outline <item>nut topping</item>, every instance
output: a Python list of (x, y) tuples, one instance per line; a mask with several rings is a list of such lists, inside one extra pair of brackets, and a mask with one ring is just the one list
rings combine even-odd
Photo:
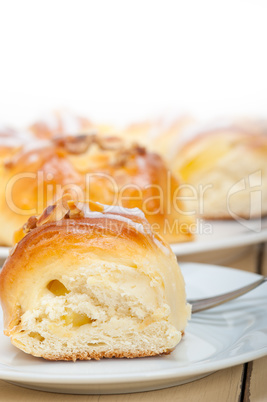
[(67, 136), (69, 137), (59, 137), (54, 140), (54, 143), (59, 146), (62, 147), (68, 152), (72, 154), (78, 154), (85, 153), (89, 148), (95, 141), (95, 133), (93, 133), (89, 135)]

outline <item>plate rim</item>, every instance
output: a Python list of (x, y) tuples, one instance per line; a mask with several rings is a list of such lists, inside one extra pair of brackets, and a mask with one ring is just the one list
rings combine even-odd
[[(267, 355), (267, 346), (256, 353), (255, 351), (248, 352), (238, 356), (238, 358), (225, 358), (216, 362), (212, 362), (203, 369), (203, 367), (198, 369), (193, 370), (191, 367), (183, 368), (183, 372), (181, 376), (175, 372), (169, 373), (169, 371), (174, 371), (174, 369), (160, 371), (152, 375), (146, 375), (146, 373), (138, 374), (121, 374), (118, 382), (123, 384), (128, 383), (134, 384), (138, 382), (138, 384), (143, 384), (148, 381), (167, 380), (171, 381), (180, 379), (186, 377), (186, 378), (195, 377), (205, 374), (232, 367), (263, 357)], [(53, 373), (53, 377), (49, 377), (47, 374), (40, 377), (37, 373), (21, 373), (16, 370), (11, 370), (6, 373), (10, 373), (14, 374), (19, 373), (19, 377), (9, 376), (0, 370), (0, 380), (15, 381), (21, 380), (29, 383), (50, 384), (85, 384), (85, 379), (87, 385), (108, 385), (113, 384), (118, 381), (118, 376), (111, 376), (99, 378), (88, 375), (80, 375), (76, 378), (64, 375), (58, 376)], [(73, 364), (73, 361), (68, 363)], [(73, 382), (70, 381), (72, 378)]]
[(227, 249), (239, 247), (256, 244), (267, 240), (267, 228), (258, 233), (253, 232), (246, 232), (226, 238), (222, 239), (216, 239), (209, 243), (200, 242), (196, 241), (179, 243), (175, 243), (170, 245), (172, 249), (176, 256), (185, 256), (193, 254), (202, 253), (212, 251)]

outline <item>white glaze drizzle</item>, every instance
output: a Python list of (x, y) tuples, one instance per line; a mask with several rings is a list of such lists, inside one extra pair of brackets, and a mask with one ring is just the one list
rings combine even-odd
[(103, 204), (97, 202), (97, 204), (103, 207), (103, 212), (95, 211), (91, 211), (89, 205), (84, 203), (79, 203), (78, 207), (80, 208), (80, 204), (82, 204), (81, 210), (83, 211), (85, 218), (106, 218), (110, 219), (124, 222), (133, 227), (139, 232), (143, 234), (147, 234), (151, 235), (155, 245), (166, 255), (170, 255), (170, 250), (156, 238), (149, 228), (149, 223), (146, 229), (143, 224), (134, 221), (126, 217), (120, 215), (123, 214), (138, 217), (144, 219), (148, 223), (143, 212), (138, 208), (126, 208), (118, 206), (114, 206)]
[(142, 218), (143, 219), (145, 219), (145, 214), (138, 208), (127, 208), (119, 206), (115, 206), (102, 204), (96, 203), (103, 206), (104, 208), (104, 212), (110, 213), (125, 214)]
[[(114, 212), (114, 215), (111, 211), (111, 213), (106, 213), (105, 209), (106, 205), (104, 207), (103, 213), (98, 211), (91, 211), (88, 204), (83, 204), (82, 209), (85, 218), (107, 218), (115, 220), (124, 222), (133, 227), (139, 232), (143, 234), (145, 234), (145, 232), (144, 227), (142, 223), (137, 223), (130, 219), (120, 215), (118, 215)], [(118, 207), (120, 210), (120, 214), (122, 213), (122, 208)], [(97, 203), (101, 206), (103, 204)], [(125, 214), (127, 214), (126, 211)], [(136, 209), (138, 208), (133, 208)]]

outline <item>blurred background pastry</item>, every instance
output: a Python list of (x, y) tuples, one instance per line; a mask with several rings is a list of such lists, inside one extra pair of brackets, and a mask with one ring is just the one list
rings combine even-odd
[(90, 135), (77, 135), (75, 136), (60, 136), (52, 140), (36, 140), (23, 146), (14, 154), (5, 160), (2, 185), (0, 192), (0, 219), (1, 227), (6, 227), (0, 234), (0, 240), (3, 245), (11, 245), (14, 231), (19, 227), (33, 214), (39, 214), (50, 203), (66, 192), (71, 192), (78, 199), (84, 198), (110, 205), (118, 204), (128, 208), (137, 207), (143, 210), (154, 231), (161, 234), (168, 242), (188, 241), (193, 239), (192, 227), (195, 223), (194, 214), (190, 214), (183, 199), (183, 189), (179, 190), (180, 182), (170, 171), (160, 156), (137, 145), (129, 145), (119, 138)]
[(190, 314), (190, 306), (186, 305), (185, 284), (174, 254), (162, 238), (153, 232), (141, 211), (137, 209), (125, 209), (118, 206), (108, 207), (90, 202), (76, 203), (67, 197), (56, 204), (47, 208), (40, 217), (31, 217), (19, 234), (20, 241), (12, 251), (0, 275), (0, 294), (4, 315), (5, 334), (9, 336), (15, 346), (27, 353), (50, 360), (98, 359), (104, 357), (137, 357), (150, 356), (171, 352), (180, 341)]
[(188, 184), (187, 193), (189, 197), (188, 202), (189, 209), (197, 212), (200, 216), (210, 219), (220, 219), (257, 218), (267, 214), (267, 121), (241, 119), (230, 122), (219, 122), (203, 127), (196, 126), (194, 130), (184, 132), (184, 136), (173, 149), (171, 166), (174, 173), (179, 173), (183, 181)]

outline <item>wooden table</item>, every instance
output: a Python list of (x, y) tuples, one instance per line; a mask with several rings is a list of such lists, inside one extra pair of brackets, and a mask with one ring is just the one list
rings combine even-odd
[[(59, 402), (122, 402), (160, 402), (164, 401), (169, 402), (203, 402), (236, 402), (248, 401), (255, 402), (267, 402), (267, 356), (258, 360), (217, 372), (203, 379), (184, 385), (162, 390), (156, 391), (133, 394), (92, 396), (88, 395), (77, 395), (55, 394), (30, 390), (19, 387), (0, 381), (0, 402), (44, 402), (48, 401)], [(242, 256), (238, 261), (227, 264), (232, 267), (249, 271), (267, 275), (267, 244), (262, 244), (249, 248), (247, 254)]]

